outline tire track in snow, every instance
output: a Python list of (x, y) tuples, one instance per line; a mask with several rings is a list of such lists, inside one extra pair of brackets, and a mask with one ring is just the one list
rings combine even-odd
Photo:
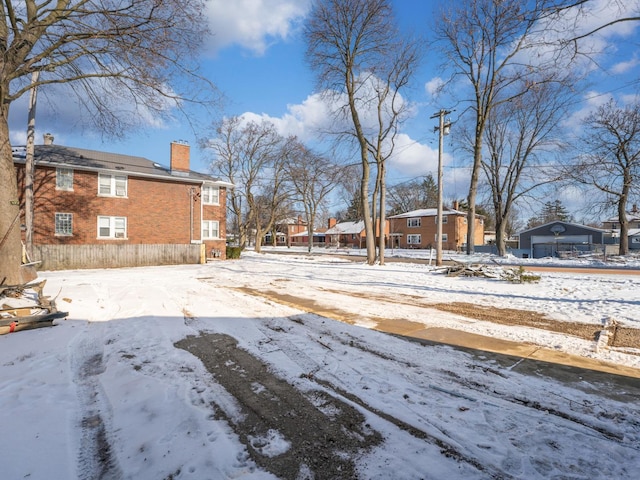
[(104, 330), (100, 324), (89, 322), (85, 328), (85, 332), (70, 344), (71, 369), (77, 390), (79, 408), (77, 420), (80, 426), (81, 437), (77, 439), (78, 453), (77, 473), (79, 479), (119, 480), (123, 478), (123, 474), (119, 465), (113, 454), (113, 450), (110, 442), (108, 402), (100, 384), (99, 376), (106, 370), (103, 357), (104, 347), (102, 338)]

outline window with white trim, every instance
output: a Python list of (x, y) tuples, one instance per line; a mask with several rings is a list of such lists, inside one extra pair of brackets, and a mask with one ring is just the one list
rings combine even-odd
[(56, 168), (56, 190), (73, 191), (73, 170), (69, 168)]
[[(442, 242), (446, 242), (448, 239), (448, 234), (446, 233), (442, 233)], [(437, 241), (437, 235), (438, 234), (434, 235), (434, 241), (438, 242)]]
[(204, 185), (201, 190), (202, 200), (202, 204), (213, 205), (219, 205), (219, 186), (212, 186)]
[(98, 193), (100, 196), (104, 196), (127, 197), (127, 176), (121, 175), (112, 175), (99, 173), (99, 188)]
[(73, 232), (72, 229), (72, 213), (55, 213), (55, 236), (71, 236)]
[(202, 223), (202, 239), (216, 239), (220, 238), (219, 235), (219, 221), (211, 220), (203, 220)]
[(419, 234), (410, 234), (406, 236), (407, 240), (407, 244), (412, 245), (417, 245), (421, 244), (421, 235)]
[(111, 239), (127, 239), (127, 217), (122, 217), (98, 216), (98, 238)]
[(408, 218), (407, 221), (407, 227), (420, 227), (421, 225), (421, 218)]
[[(443, 215), (442, 218), (442, 224), (447, 224), (448, 222), (448, 215)], [(434, 218), (434, 221), (437, 225), (437, 214)]]

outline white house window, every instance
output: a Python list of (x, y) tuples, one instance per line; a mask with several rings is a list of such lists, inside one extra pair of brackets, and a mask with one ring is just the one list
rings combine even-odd
[(208, 220), (210, 221), (204, 220), (206, 221), (202, 221), (202, 239), (219, 239), (219, 221)]
[(98, 238), (104, 238), (123, 239), (127, 238), (127, 217), (118, 217), (98, 216)]
[(407, 227), (420, 227), (421, 225), (421, 218), (408, 218), (407, 221)]
[(407, 235), (407, 244), (412, 245), (417, 245), (421, 244), (421, 235), (419, 234), (411, 234)]
[(215, 186), (202, 186), (202, 203), (212, 205), (219, 205), (219, 187)]
[[(442, 224), (447, 224), (448, 222), (448, 215), (443, 215), (442, 218)], [(438, 216), (434, 217), (434, 222), (437, 223), (437, 217)]]
[(72, 236), (72, 213), (55, 213), (55, 236)]
[(127, 177), (120, 175), (99, 174), (99, 195), (105, 196), (127, 197)]
[(60, 190), (73, 191), (73, 170), (68, 168), (56, 168), (56, 189)]

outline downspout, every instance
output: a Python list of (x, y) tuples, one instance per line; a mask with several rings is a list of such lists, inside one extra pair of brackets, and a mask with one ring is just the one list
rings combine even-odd
[(193, 243), (193, 238), (194, 218), (194, 211), (193, 207), (194, 197), (194, 187), (190, 187), (189, 189), (189, 193), (190, 215), (190, 244)]
[(200, 225), (199, 229), (200, 235), (199, 237), (200, 243), (203, 243), (202, 232), (203, 210), (202, 192), (204, 187), (204, 182), (202, 182), (200, 188), (201, 195), (200, 196), (200, 203), (199, 201), (200, 207)]

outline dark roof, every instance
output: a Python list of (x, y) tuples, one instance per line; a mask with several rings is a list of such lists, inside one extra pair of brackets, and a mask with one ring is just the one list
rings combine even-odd
[[(208, 175), (192, 171), (173, 171), (162, 165), (142, 157), (98, 151), (58, 145), (34, 145), (34, 156), (36, 165), (56, 167), (65, 167), (86, 170), (120, 172), (128, 175), (154, 177), (169, 180), (178, 180), (191, 183), (200, 183), (204, 181), (217, 183), (226, 186), (232, 186), (229, 183)], [(24, 147), (17, 147), (13, 149), (14, 161), (19, 164), (25, 162), (25, 152)]]
[(580, 229), (588, 230), (596, 232), (605, 233), (609, 231), (597, 228), (575, 223), (562, 221), (558, 220), (555, 220), (539, 226), (533, 227), (516, 234), (519, 236), (535, 230), (547, 230), (550, 225), (556, 224), (560, 224), (574, 227)]

